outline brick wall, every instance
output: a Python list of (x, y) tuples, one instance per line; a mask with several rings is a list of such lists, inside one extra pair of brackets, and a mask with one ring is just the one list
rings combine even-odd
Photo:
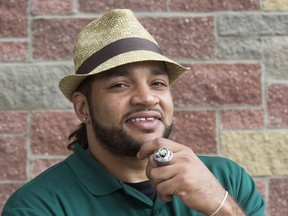
[(68, 134), (79, 123), (73, 113), (72, 106), (60, 93), (57, 86), (60, 78), (72, 70), (71, 52), (76, 34), (86, 23), (110, 9), (118, 7), (133, 9), (140, 20), (156, 38), (164, 52), (172, 58), (192, 68), (173, 87), (173, 94), (176, 108), (174, 129), (171, 138), (188, 145), (197, 153), (202, 154), (226, 156), (240, 163), (255, 178), (258, 187), (267, 203), (266, 211), (268, 216), (287, 215), (288, 209), (288, 54), (288, 0), (282, 0), (157, 0), (120, 0), (116, 1), (68, 0), (1, 0), (0, 5), (0, 209), (13, 191), (43, 170), (66, 157), (69, 153), (66, 148)]

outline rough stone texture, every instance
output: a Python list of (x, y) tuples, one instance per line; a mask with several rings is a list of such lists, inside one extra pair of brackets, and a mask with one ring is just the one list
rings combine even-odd
[(269, 121), (269, 126), (272, 128), (284, 127), (288, 127), (288, 85), (282, 84), (275, 84), (270, 86), (269, 85), (268, 94), (268, 101)]
[[(155, 38), (165, 53), (172, 57), (210, 58), (215, 55), (215, 49), (214, 26), (212, 17), (199, 17), (193, 18), (189, 17), (173, 18), (145, 18), (139, 19)], [(64, 19), (60, 20), (52, 19), (47, 20), (43, 19), (38, 19), (33, 22), (33, 57), (38, 60), (58, 59), (71, 59), (71, 54), (76, 36), (82, 27), (92, 20), (82, 19)]]
[(269, 38), (263, 39), (263, 48), (264, 60), (263, 62), (265, 66), (266, 72), (267, 75), (273, 79), (284, 80), (288, 81), (288, 72), (287, 74), (288, 66), (288, 37), (272, 37), (274, 38)]
[(71, 103), (63, 96), (58, 87), (58, 83), (61, 78), (72, 70), (71, 66), (63, 65), (56, 66), (46, 65), (27, 65), (29, 64), (21, 66), (0, 66), (0, 102), (0, 110), (30, 109), (40, 109), (47, 108), (51, 109), (60, 108), (71, 108)]
[(160, 17), (156, 18), (146, 18), (140, 19), (141, 22), (154, 37), (158, 43), (163, 52), (167, 55), (171, 57), (175, 57), (179, 58), (184, 57), (191, 57), (197, 59), (207, 59), (212, 58), (215, 54), (215, 49), (214, 26), (212, 17), (193, 17), (163, 18)]
[(27, 60), (28, 52), (28, 47), (26, 42), (0, 42), (0, 61), (4, 62), (15, 61), (25, 61)]
[(22, 133), (27, 132), (28, 128), (28, 113), (24, 112), (15, 112), (7, 111), (5, 112), (0, 112), (0, 133)]
[(212, 11), (233, 10), (237, 11), (246, 10), (253, 10), (258, 9), (260, 8), (260, 4), (259, 0), (240, 0), (242, 1), (236, 0), (195, 0), (191, 1), (183, 0), (172, 0), (170, 3), (170, 7), (171, 11)]
[(2, 212), (3, 207), (7, 200), (12, 194), (17, 189), (23, 185), (24, 184), (18, 183), (0, 183), (0, 212)]
[(225, 38), (218, 38), (217, 41), (217, 57), (220, 59), (253, 59), (253, 60), (257, 59), (261, 59), (262, 55), (262, 43), (260, 38), (227, 38), (223, 37)]
[(27, 141), (27, 137), (23, 136), (19, 136), (21, 137), (0, 137), (0, 180), (22, 180), (26, 178), (27, 151), (26, 146)]
[(264, 110), (256, 110), (252, 109), (250, 110), (244, 109), (246, 110), (225, 110), (221, 112), (221, 124), (223, 129), (256, 129), (263, 128), (264, 126)]
[(288, 175), (288, 144), (288, 135), (287, 131), (269, 131), (251, 131), (225, 132), (221, 132), (220, 137), (221, 146), (220, 147), (222, 154), (234, 160), (243, 166), (251, 175), (256, 176)]
[(158, 1), (152, 0), (136, 0), (138, 1), (132, 0), (114, 0), (104, 1), (84, 0), (79, 0), (79, 9), (80, 11), (89, 12), (98, 12), (103, 13), (109, 10), (116, 8), (128, 8), (134, 11), (167, 11), (166, 2), (166, 0), (156, 0)]
[(27, 30), (28, 24), (27, 14), (28, 8), (28, 0), (19, 0), (15, 1), (9, 0), (1, 0), (0, 3), (0, 37), (16, 37), (27, 36), (28, 32), (28, 28)]
[(269, 185), (270, 192), (269, 201), (269, 212), (271, 216), (282, 216), (287, 215), (288, 203), (288, 180), (287, 178), (285, 179), (272, 179)]
[(77, 35), (83, 27), (87, 25), (92, 20), (84, 19), (39, 19), (34, 21), (32, 26), (33, 30), (33, 57), (38, 60), (68, 60), (72, 59), (72, 52)]
[(267, 11), (287, 11), (288, 9), (288, 7), (287, 0), (263, 0), (263, 9)]
[(188, 146), (197, 154), (216, 154), (216, 146), (215, 113), (207, 111), (176, 111), (174, 118), (173, 130), (171, 134), (170, 138), (175, 141)]
[(77, 128), (80, 122), (74, 113), (75, 112), (38, 112), (33, 114), (32, 121), (32, 152), (35, 154), (40, 154), (49, 155), (47, 154), (56, 155), (66, 155), (70, 152), (67, 149), (67, 144), (69, 143), (68, 138), (69, 134)]
[(33, 0), (31, 6), (32, 7), (31, 10), (33, 15), (52, 14), (71, 14), (73, 13), (74, 5), (74, 0), (60, 0), (62, 1), (56, 0)]
[(40, 174), (40, 173), (44, 171), (48, 168), (57, 163), (63, 160), (63, 159), (58, 158), (60, 159), (34, 159), (32, 162), (32, 176), (33, 178)]
[[(187, 144), (197, 153), (221, 155), (223, 145), (233, 157), (240, 157), (239, 161), (252, 170), (257, 187), (267, 202), (266, 216), (287, 215), (287, 184), (288, 178), (287, 169), (288, 99), (288, 51), (288, 0), (161, 0), (157, 1), (147, 0), (118, 0), (99, 1), (91, 0), (0, 0), (0, 159), (0, 209), (8, 197), (16, 188), (48, 167), (71, 154), (66, 149), (68, 135), (78, 123), (74, 123), (71, 103), (58, 90), (58, 80), (72, 71), (72, 49), (77, 34), (88, 22), (113, 8), (130, 8), (135, 11), (140, 20), (156, 38), (164, 52), (177, 62), (192, 66), (191, 70), (172, 86), (173, 95), (176, 103), (175, 124), (171, 137), (180, 143)], [(71, 116), (62, 117), (62, 112), (71, 112)]]
[(273, 35), (271, 36), (288, 35), (288, 14), (278, 15), (269, 15), (257, 14), (235, 15), (228, 14), (226, 15), (219, 15), (217, 21), (217, 30), (219, 35), (226, 36), (235, 36), (239, 37), (244, 36), (258, 36), (256, 37), (262, 36)]
[(172, 88), (174, 101), (176, 105), (186, 105), (190, 104), (199, 105), (214, 105), (237, 104), (261, 104), (261, 77), (260, 66), (257, 64), (196, 64), (191, 66), (191, 70), (180, 78), (180, 80), (175, 83)]

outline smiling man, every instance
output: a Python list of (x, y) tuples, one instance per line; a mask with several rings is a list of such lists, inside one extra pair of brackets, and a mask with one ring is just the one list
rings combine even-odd
[[(96, 136), (91, 136), (91, 142), (95, 142), (100, 139), (100, 145), (110, 152), (118, 156), (135, 156), (143, 143), (163, 136), (167, 138), (171, 130), (173, 114), (173, 105), (169, 87), (169, 80), (162, 62), (144, 62), (142, 63), (132, 63), (128, 65), (117, 67), (117, 69), (104, 73), (94, 80), (92, 87), (93, 97), (89, 98), (88, 111), (83, 102), (87, 98), (82, 94), (78, 93), (74, 94), (74, 101), (77, 102), (76, 107), (81, 107), (77, 116), (82, 116), (86, 113), (92, 113), (90, 115), (93, 131)], [(96, 137), (97, 139), (92, 141)]]
[(82, 122), (79, 128), (70, 135), (71, 142), (67, 147), (75, 152), (62, 162), (50, 168), (14, 193), (5, 205), (2, 215), (9, 216), (78, 215), (76, 216), (109, 215), (125, 216), (130, 215), (169, 215), (178, 216), (223, 215), (240, 216), (247, 215), (264, 216), (264, 203), (252, 179), (240, 166), (225, 158), (197, 156), (185, 143), (181, 144), (168, 139), (172, 128), (174, 107), (169, 86), (188, 69), (164, 56), (153, 37), (144, 29), (130, 10), (118, 9), (109, 12), (102, 17), (88, 24), (79, 34), (74, 50), (75, 73), (65, 77), (59, 82), (60, 90), (73, 104), (76, 115)]

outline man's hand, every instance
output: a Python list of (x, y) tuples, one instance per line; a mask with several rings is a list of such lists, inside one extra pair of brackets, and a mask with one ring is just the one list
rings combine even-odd
[[(226, 192), (216, 178), (195, 154), (191, 148), (168, 139), (160, 138), (144, 143), (137, 155), (139, 160), (148, 158), (148, 162), (146, 170), (146, 174), (154, 186), (160, 199), (167, 201), (171, 201), (172, 195), (176, 195), (190, 208), (208, 215), (212, 214), (219, 206), (223, 200)], [(154, 151), (162, 147), (167, 148), (173, 152), (173, 159), (169, 165), (158, 167), (153, 157)], [(231, 212), (231, 215), (245, 215), (234, 201), (229, 194), (227, 201), (223, 206), (217, 215), (221, 215), (221, 212)], [(241, 214), (235, 214), (235, 212), (241, 212)], [(235, 208), (235, 211), (231, 211)]]

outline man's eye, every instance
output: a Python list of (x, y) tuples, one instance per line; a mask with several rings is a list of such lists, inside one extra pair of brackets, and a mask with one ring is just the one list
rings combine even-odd
[(152, 85), (156, 86), (160, 86), (158, 87), (163, 86), (164, 86), (164, 87), (168, 85), (164, 82), (162, 81), (156, 81), (152, 83)]
[(127, 85), (123, 83), (119, 83), (111, 85), (110, 89), (111, 88), (122, 88), (127, 87)]

